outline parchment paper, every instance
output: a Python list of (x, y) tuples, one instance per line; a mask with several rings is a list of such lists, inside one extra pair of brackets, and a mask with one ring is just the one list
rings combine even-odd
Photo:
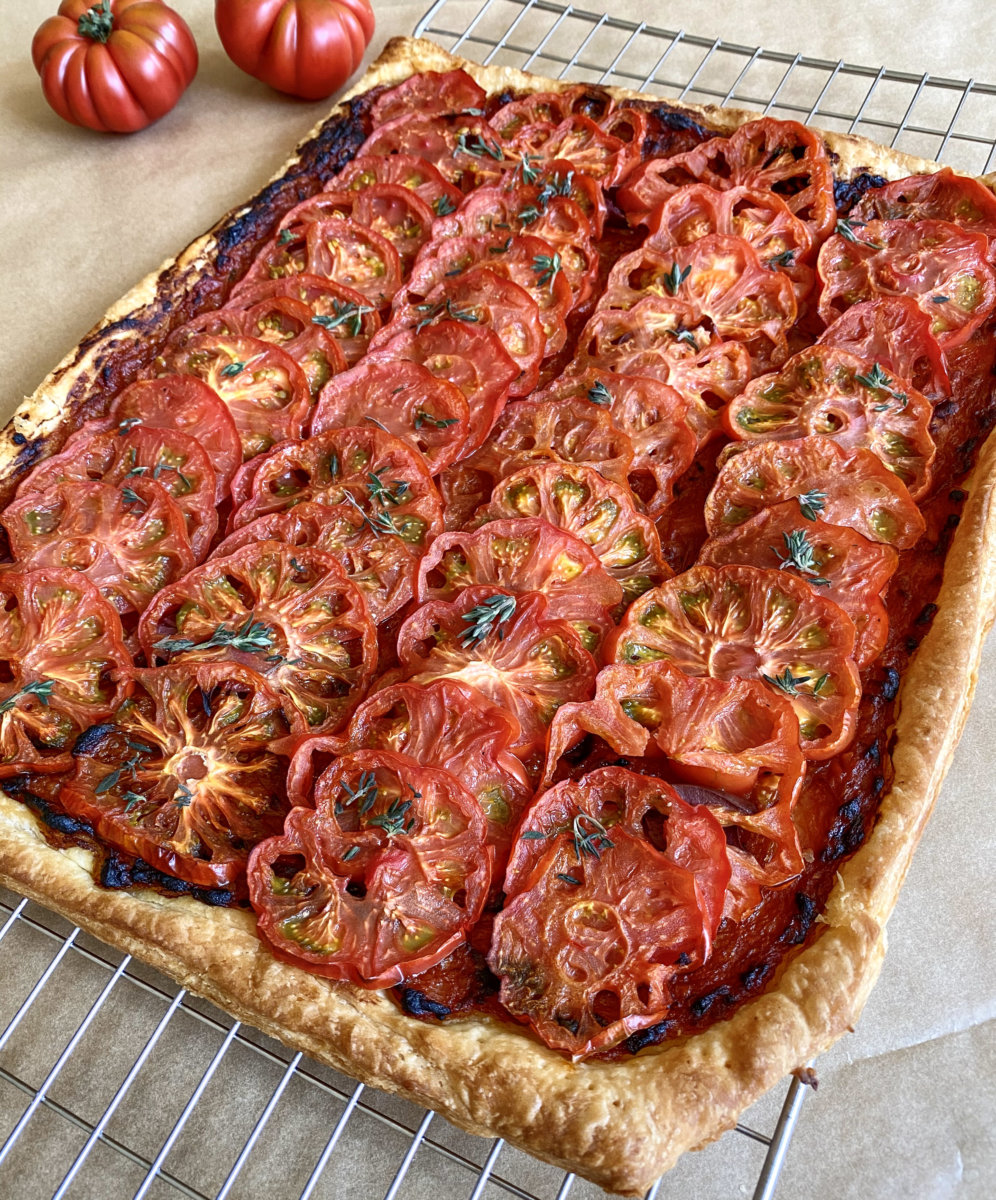
[[(996, 643), (989, 641), (968, 728), (892, 919), (885, 968), (858, 1027), (816, 1064), (821, 1086), (805, 1103), (778, 1192), (783, 1199), (832, 1196), (845, 1200), (887, 1197), (988, 1199), (996, 1193), (996, 891), (993, 880), (996, 779)], [(201, 47), (201, 72), (175, 111), (151, 129), (131, 137), (102, 137), (62, 123), (43, 102), (29, 52), (32, 30), (56, 6), (46, 0), (3, 2), (0, 42), (0, 413), (3, 419), (121, 293), (263, 183), (327, 107), (282, 98), (238, 71), (226, 58), (213, 28), (211, 0), (175, 0)], [(994, 37), (977, 0), (952, 0), (940, 11), (923, 0), (905, 6), (824, 0), (818, 6), (779, 0), (735, 7), (710, 0), (688, 7), (616, 0), (611, 13), (752, 45), (958, 78), (993, 79)], [(236, 1045), (166, 1164), (208, 1191), (218, 1188), (284, 1068)], [(115, 1138), (152, 1158), (224, 1033), (180, 1014), (172, 1023), (113, 1126)], [(130, 985), (116, 991), (60, 1079), (59, 1102), (94, 1122), (162, 1014), (166, 1004)], [(232, 1195), (298, 1196), (342, 1106), (327, 1099), (316, 1107), (314, 1088), (294, 1080)], [(44, 1017), (19, 1029), (15, 1057), (20, 1076), (40, 1083), (108, 975), (72, 954), (47, 988)], [(383, 1196), (409, 1141), (360, 1112), (354, 1115), (315, 1196)], [(49, 1197), (86, 1135), (44, 1108), (0, 1173), (0, 1196)], [(732, 1133), (700, 1154), (688, 1155), (666, 1179), (659, 1195), (716, 1198), (750, 1194), (764, 1148)], [(51, 942), (22, 932), (14, 952), (0, 957), (0, 1025), (6, 1022), (51, 956)], [(133, 1195), (145, 1171), (100, 1145), (69, 1194), (112, 1200)], [(399, 1195), (443, 1199), (470, 1193), (474, 1176), (435, 1153), (420, 1152)], [(543, 1196), (555, 1196), (562, 1175), (507, 1148), (499, 1158), (499, 1174)], [(411, 31), (423, 4), (381, 2), (373, 54), (389, 35)], [(449, 1129), (437, 1118), (432, 1135), (480, 1164), (489, 1144)], [(0, 1078), (0, 1138), (15, 1124), (28, 1098)], [(369, 1101), (414, 1129), (422, 1117), (416, 1107), (367, 1092)], [(744, 1119), (770, 1133), (781, 1097), (769, 1095)], [(158, 1200), (178, 1193), (158, 1182), (149, 1194)], [(578, 1183), (571, 1195), (595, 1198), (597, 1189)], [(284, 1063), (291, 1056), (267, 1042)]]

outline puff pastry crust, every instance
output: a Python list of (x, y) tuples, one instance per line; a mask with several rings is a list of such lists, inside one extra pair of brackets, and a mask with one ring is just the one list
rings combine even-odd
[[(947, 561), (936, 615), (903, 681), (892, 755), (894, 778), (868, 840), (842, 867), (812, 942), (784, 959), (768, 990), (704, 1032), (647, 1049), (626, 1060), (572, 1064), (512, 1024), (476, 1014), (431, 1024), (406, 1017), (386, 995), (336, 984), (275, 960), (256, 935), (253, 914), (147, 892), (111, 892), (95, 885), (88, 852), (53, 848), (28, 808), (0, 794), (0, 882), (61, 913), (95, 936), (140, 958), (248, 1023), (357, 1079), (424, 1104), (469, 1132), (501, 1138), (625, 1196), (640, 1194), (687, 1149), (700, 1147), (734, 1126), (739, 1113), (790, 1071), (817, 1055), (853, 1026), (878, 973), (885, 949), (885, 925), (957, 743), (972, 698), (983, 639), (992, 620), (996, 574), (996, 442), (992, 437), (981, 449)], [(0, 436), (0, 500), (35, 460), (53, 451), (98, 403), (108, 363), (162, 324), (169, 310), (216, 268), (225, 248), (218, 238), (251, 214), (250, 205), (236, 211), (127, 293), (25, 402)], [(455, 58), (426, 40), (395, 39), (349, 95), (426, 70), (467, 69), (488, 92), (556, 90), (567, 85), (503, 67), (484, 67)], [(825, 133), (839, 179), (866, 170), (892, 179), (937, 166), (852, 136)], [(757, 116), (753, 112), (681, 104), (680, 109), (725, 132)], [(321, 125), (303, 142), (276, 180), (300, 166)], [(347, 111), (348, 95), (332, 114)]]

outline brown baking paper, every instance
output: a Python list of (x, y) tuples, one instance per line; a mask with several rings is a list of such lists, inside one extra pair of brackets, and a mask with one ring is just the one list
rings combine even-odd
[[(996, 788), (996, 642), (988, 642), (976, 702), (959, 750), (889, 926), (889, 954), (858, 1028), (816, 1063), (820, 1088), (806, 1098), (778, 1195), (852, 1200), (898, 1196), (989, 1200), (996, 1191), (996, 889), (992, 887)], [(129, 137), (102, 136), (67, 126), (46, 107), (29, 57), (31, 35), (56, 0), (4, 3), (0, 58), (0, 401), (4, 418), (109, 306), (136, 281), (262, 185), (328, 105), (293, 102), (244, 75), (227, 60), (213, 27), (211, 0), (175, 0), (201, 47), (200, 73), (175, 110), (151, 129)], [(693, 9), (617, 0), (611, 14), (809, 56), (964, 78), (992, 78), (992, 39), (981, 29), (975, 0), (951, 0), (941, 17), (923, 0), (903, 8), (825, 0), (817, 7), (780, 0), (737, 8), (709, 0)], [(107, 997), (10, 1156), (0, 1167), (0, 1196), (47, 1200), (88, 1136), (71, 1118), (96, 1123), (165, 1014), (176, 987), (135, 963)], [(188, 999), (170, 1021), (68, 1193), (86, 1200), (121, 1200), (136, 1193), (157, 1154), (232, 1023), (209, 1005)], [(291, 1052), (249, 1030), (231, 1045), (163, 1166), (170, 1180), (204, 1195), (216, 1195), (286, 1071)], [(0, 1140), (15, 1125), (31, 1097), (15, 1081), (39, 1087), (106, 984), (121, 955), (80, 937), (88, 956), (71, 948), (0, 1055)], [(293, 1075), (229, 1194), (278, 1200), (299, 1196), (354, 1088), (352, 1081), (306, 1060)], [(317, 1197), (379, 1197), (387, 1192), (424, 1114), (411, 1104), (365, 1090), (313, 1194)], [(433, 1119), (398, 1196), (439, 1200), (469, 1196), (491, 1146)], [(732, 1132), (702, 1153), (686, 1155), (660, 1186), (660, 1197), (726, 1198), (751, 1194), (765, 1147)], [(20, 921), (0, 944), (0, 1029), (16, 1011), (61, 943)], [(542, 1197), (556, 1197), (563, 1174), (506, 1147), (495, 1162), (495, 1179)], [(380, 2), (373, 54), (391, 34), (411, 33), (423, 5)], [(769, 1134), (774, 1128), (783, 1088), (744, 1114), (743, 1123)], [(483, 37), (507, 25), (514, 8), (500, 0), (476, 29)], [(669, 57), (669, 78), (690, 75), (704, 52)], [(147, 1194), (155, 1200), (188, 1194), (161, 1178)], [(757, 96), (770, 95), (784, 67), (754, 81)], [(546, 47), (552, 55), (581, 40), (564, 29)], [(481, 6), (451, 5), (443, 20), (470, 19)], [(34, 919), (62, 932), (70, 927), (31, 905)], [(584, 1199), (604, 1194), (579, 1180), (570, 1195)], [(898, 145), (909, 152), (931, 152), (910, 133)], [(585, 58), (605, 62), (604, 49), (593, 40)], [(507, 1196), (508, 1189), (492, 1181), (483, 1196)], [(557, 71), (556, 63), (538, 58), (535, 70)], [(947, 122), (940, 108), (917, 119)], [(840, 112), (861, 101), (842, 92)], [(531, 45), (526, 21), (514, 40)], [(662, 44), (645, 49), (652, 67)], [(471, 41), (463, 53), (487, 53)]]

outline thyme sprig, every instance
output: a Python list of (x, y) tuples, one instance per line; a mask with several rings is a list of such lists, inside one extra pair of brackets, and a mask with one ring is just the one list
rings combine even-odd
[(230, 647), (235, 650), (246, 652), (259, 652), (272, 649), (275, 637), (274, 631), (262, 622), (254, 620), (251, 612), (237, 630), (232, 630), (220, 624), (207, 640), (198, 642), (187, 638), (165, 638), (154, 644), (155, 648), (169, 654), (186, 652), (194, 649), (201, 650), (222, 647)]
[[(855, 381), (862, 386), (872, 391), (884, 392), (897, 401), (901, 410), (905, 408), (909, 399), (908, 394), (895, 387), (895, 382), (884, 370), (879, 363), (875, 362), (870, 370), (863, 374), (855, 374)], [(891, 406), (887, 403), (874, 406), (874, 411), (885, 411)]]
[(883, 244), (859, 237), (855, 230), (864, 227), (866, 223), (860, 221), (844, 218), (840, 218), (836, 224), (836, 232), (846, 240), (852, 243), (864, 245), (870, 248), (879, 250), (884, 248)]
[(824, 510), (827, 498), (827, 494), (816, 489), (812, 489), (797, 496), (802, 516), (808, 521), (816, 521)]
[(478, 158), (488, 156), (497, 161), (504, 161), (506, 156), (498, 144), (491, 144), (479, 134), (469, 135), (465, 132), (458, 134), (456, 142), (457, 150)]
[(562, 269), (562, 261), (558, 252), (551, 255), (535, 255), (532, 261), (532, 268), (538, 275), (538, 283), (542, 285), (552, 282)]
[[(361, 774), (355, 789), (351, 788), (349, 784), (344, 781), (342, 783), (342, 789), (346, 796), (346, 800), (340, 803), (342, 808), (356, 805), (360, 815), (365, 815), (373, 806), (378, 798), (379, 792), (374, 772), (368, 771)], [(341, 808), (337, 805), (337, 809)]]
[(813, 546), (804, 530), (794, 530), (782, 534), (785, 551), (783, 554), (776, 546), (770, 547), (780, 561), (780, 569), (794, 569), (806, 577), (808, 582), (814, 586), (830, 586), (830, 580), (819, 575), (819, 567)]
[(414, 817), (407, 818), (407, 814), (413, 802), (411, 799), (402, 801), (399, 797), (393, 801), (387, 810), (372, 817), (367, 822), (368, 826), (378, 826), (383, 829), (389, 837), (409, 832), (415, 825)]
[(489, 597), (463, 615), (462, 619), (470, 625), (461, 638), (461, 645), (465, 648), (476, 646), (493, 632), (497, 632), (500, 641), (504, 638), (504, 627), (516, 612), (516, 597), (500, 593)]
[[(573, 847), (576, 858), (580, 862), (583, 854), (600, 859), (602, 851), (613, 848), (614, 844), (608, 836), (606, 828), (597, 818), (585, 813), (578, 813), (573, 820), (572, 827)], [(589, 823), (593, 828), (586, 831), (584, 822)]]
[(343, 327), (349, 336), (356, 337), (362, 333), (362, 316), (375, 311), (373, 307), (358, 304), (354, 302), (333, 300), (333, 314), (317, 315), (311, 318), (313, 323), (329, 331)]
[(437, 197), (432, 206), (436, 216), (440, 217), (448, 215), (456, 211), (456, 206), (447, 194), (444, 193)]
[(790, 668), (786, 667), (781, 675), (770, 676), (762, 673), (762, 678), (772, 686), (776, 688), (788, 696), (793, 697), (799, 695), (799, 688), (811, 680), (811, 676), (794, 676)]
[(5, 714), (15, 708), (19, 699), (29, 696), (36, 696), (43, 707), (48, 707), (54, 684), (54, 680), (38, 680), (27, 684), (13, 693), (0, 703), (0, 715)]
[(410, 485), (404, 480), (395, 480), (386, 485), (381, 478), (379, 472), (369, 472), (367, 477), (368, 481), (368, 491), (371, 499), (376, 501), (383, 506), (392, 505), (400, 505), (409, 499)]

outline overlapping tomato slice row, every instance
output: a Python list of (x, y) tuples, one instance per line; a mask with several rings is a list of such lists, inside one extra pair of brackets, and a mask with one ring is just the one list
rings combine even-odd
[(864, 671), (888, 643), (886, 592), (900, 560), (926, 529), (917, 504), (933, 487), (935, 405), (949, 396), (952, 355), (971, 353), (996, 310), (996, 201), (985, 188), (945, 171), (867, 189), (850, 213), (836, 208), (830, 161), (820, 137), (798, 123), (759, 118), (727, 137), (669, 130), (672, 155), (654, 155), (654, 114), (584, 84), (524, 97), (489, 98), (464, 71), (419, 74), (373, 100), (366, 142), (335, 178), (283, 214), (226, 301), (174, 329), (136, 382), (24, 478), (2, 518), (14, 563), (0, 571), (0, 774), (50, 795), (115, 850), (218, 898), (249, 897), (275, 956), (331, 978), (416, 996), (448, 973), (497, 976), (501, 1004), (553, 1048), (582, 1059), (667, 1018), (673, 977), (706, 962), (721, 924), (746, 921), (771, 890), (790, 886), (806, 867), (797, 811), (809, 764), (836, 756), (853, 738)]

